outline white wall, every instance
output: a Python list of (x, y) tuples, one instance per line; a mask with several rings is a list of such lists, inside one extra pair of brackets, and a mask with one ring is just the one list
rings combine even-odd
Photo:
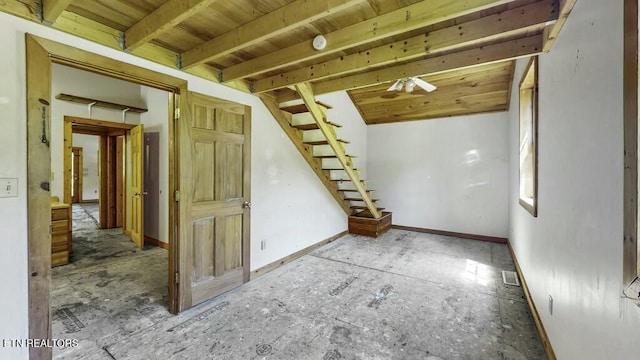
[(488, 236), (508, 237), (508, 112), (501, 112), (423, 121), (416, 121), (393, 124), (373, 125), (368, 127), (368, 169), (371, 188), (376, 190), (374, 196), (382, 200), (378, 204), (393, 212), (393, 223), (399, 225)]
[[(55, 96), (61, 93), (134, 106), (143, 106), (140, 97), (140, 85), (123, 81), (89, 72), (55, 64), (52, 68), (51, 109), (51, 154), (53, 179), (51, 183), (51, 194), (63, 200), (63, 188), (64, 170), (63, 160), (64, 116), (73, 116), (85, 118), (89, 118), (88, 106), (81, 104), (56, 99)], [(91, 119), (99, 120), (122, 122), (122, 112), (116, 110), (93, 107)], [(140, 115), (135, 113), (129, 113), (125, 116), (128, 124), (139, 124)], [(9, 26), (3, 24), (2, 29)]]
[[(638, 359), (638, 340), (640, 336), (640, 309), (621, 297), (623, 286), (623, 117), (622, 106), (623, 72), (623, 0), (595, 1), (578, 1), (551, 52), (539, 58), (539, 171), (538, 218), (534, 218), (518, 205), (518, 95), (514, 87), (511, 106), (510, 153), (510, 239), (558, 359)], [(521, 60), (518, 64), (514, 84), (518, 83), (527, 60)], [(548, 311), (548, 295), (554, 298), (553, 316)]]
[(98, 162), (99, 137), (97, 136), (78, 134), (73, 134), (73, 147), (79, 147), (83, 148), (82, 157), (82, 168), (81, 170), (83, 174), (81, 190), (82, 194), (81, 200), (95, 200), (99, 198), (99, 190), (100, 186), (99, 179), (99, 160)]
[[(169, 132), (168, 108), (169, 100), (169, 93), (164, 91), (142, 86), (140, 92), (141, 97), (144, 103), (149, 110), (148, 112), (141, 114), (140, 120), (144, 127), (144, 132), (154, 132), (159, 133), (159, 194), (155, 194), (158, 198), (158, 210), (157, 233), (146, 233), (146, 235), (163, 242), (168, 242), (168, 232), (169, 226), (168, 222), (169, 206), (168, 187), (169, 171), (168, 166), (169, 142), (168, 144)], [(145, 221), (145, 229), (147, 228)]]
[[(0, 12), (0, 43), (5, 54), (0, 59), (0, 107), (4, 116), (1, 124), (3, 130), (0, 134), (0, 175), (10, 177), (18, 177), (20, 185), (20, 194), (18, 198), (0, 199), (0, 226), (3, 230), (3, 246), (0, 255), (0, 281), (3, 285), (5, 295), (0, 298), (0, 338), (27, 338), (27, 263), (26, 152), (26, 97), (24, 33), (28, 32), (89, 51), (181, 78), (187, 79), (191, 90), (252, 106), (252, 168), (251, 269), (253, 270), (333, 235), (346, 229), (346, 217), (266, 109), (256, 97), (111, 49), (106, 48), (61, 32), (5, 14)], [(22, 359), (27, 357), (27, 349), (0, 348), (0, 358)], [(267, 240), (267, 249), (260, 251), (260, 240)]]
[[(0, 177), (19, 178), (18, 198), (0, 198), (0, 220), (2, 248), (0, 252), (0, 281), (3, 285), (3, 294), (0, 298), (0, 339), (23, 339), (28, 337), (27, 257), (28, 259), (26, 184), (26, 103), (24, 38), (11, 26), (7, 23), (8, 16), (0, 13), (0, 49), (3, 49), (4, 56), (0, 57), (0, 113), (3, 115), (0, 120)], [(28, 359), (28, 349), (25, 348), (0, 348), (0, 359)]]

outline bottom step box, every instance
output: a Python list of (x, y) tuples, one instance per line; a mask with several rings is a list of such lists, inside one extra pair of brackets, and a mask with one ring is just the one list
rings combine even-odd
[(389, 229), (392, 223), (392, 212), (382, 212), (381, 218), (377, 219), (365, 215), (357, 214), (349, 216), (348, 221), (348, 229), (351, 234), (363, 235), (373, 237), (378, 237)]

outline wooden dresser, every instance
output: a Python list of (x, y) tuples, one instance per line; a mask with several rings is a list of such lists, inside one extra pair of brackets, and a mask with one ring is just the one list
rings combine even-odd
[(71, 251), (72, 228), (71, 225), (71, 205), (53, 201), (51, 203), (51, 236), (52, 266), (57, 266), (67, 264), (69, 263), (69, 255)]

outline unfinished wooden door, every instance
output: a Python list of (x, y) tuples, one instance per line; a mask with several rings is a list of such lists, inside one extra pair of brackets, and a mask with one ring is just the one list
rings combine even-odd
[(131, 179), (132, 213), (131, 215), (132, 219), (130, 235), (133, 242), (142, 250), (144, 243), (144, 193), (143, 159), (144, 143), (143, 125), (141, 124), (130, 130), (131, 142)]
[(82, 197), (81, 192), (83, 191), (82, 182), (83, 173), (82, 148), (77, 147), (73, 147), (72, 150), (72, 203), (78, 203), (82, 201)]
[(249, 280), (250, 138), (251, 128), (250, 107), (189, 92), (186, 105), (182, 106), (179, 127), (180, 196), (179, 271), (180, 310), (186, 309), (240, 285)]

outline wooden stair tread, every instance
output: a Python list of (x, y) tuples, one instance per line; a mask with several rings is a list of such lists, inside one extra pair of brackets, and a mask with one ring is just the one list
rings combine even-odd
[[(343, 192), (358, 192), (358, 190), (356, 189), (339, 189), (336, 191)], [(376, 190), (366, 190), (366, 192), (373, 192)]]
[[(352, 180), (350, 179), (331, 179), (328, 181), (337, 182), (352, 182)], [(365, 181), (366, 183), (366, 180), (360, 179), (360, 181), (364, 183)]]
[[(368, 207), (364, 206), (352, 206), (349, 208), (357, 210), (360, 209), (364, 210), (368, 210)], [(386, 208), (375, 208), (379, 211), (381, 211), (385, 209)]]
[[(329, 144), (328, 140), (321, 140), (317, 141), (308, 141), (304, 142), (304, 144), (311, 145), (329, 145)], [(351, 142), (341, 139), (337, 139), (337, 141), (345, 144), (349, 144)]]
[[(337, 156), (335, 155), (315, 155), (312, 157), (323, 159), (337, 158)], [(344, 155), (351, 158), (356, 158), (357, 156), (348, 155)]]
[[(318, 130), (319, 126), (315, 123), (311, 123), (307, 124), (291, 125), (294, 128), (305, 131), (312, 130)], [(338, 128), (342, 127), (342, 125), (329, 121), (325, 122), (329, 125), (334, 126)]]
[[(295, 105), (292, 105), (279, 108), (284, 111), (286, 111), (292, 114), (297, 114), (301, 113), (310, 112), (305, 104), (299, 104)], [(316, 105), (317, 104), (328, 109), (332, 109), (332, 107), (326, 104), (319, 101), (316, 101)]]
[[(346, 198), (343, 200), (348, 201), (364, 201), (364, 199), (360, 198)], [(381, 199), (378, 199), (372, 198), (371, 201), (376, 202), (380, 200)]]

